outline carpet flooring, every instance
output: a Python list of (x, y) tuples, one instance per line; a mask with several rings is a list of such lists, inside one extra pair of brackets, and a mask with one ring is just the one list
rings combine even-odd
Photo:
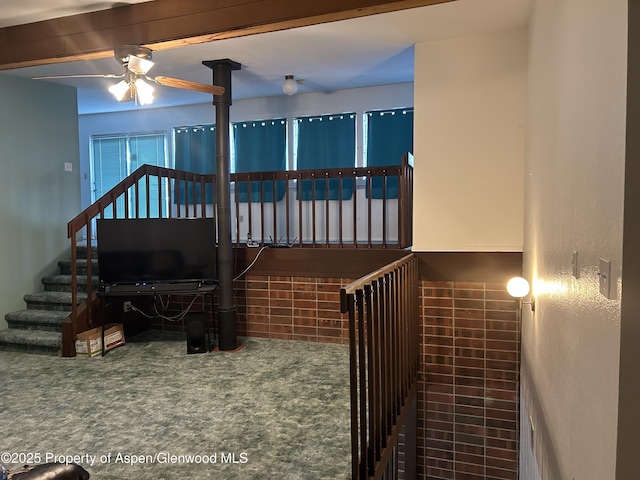
[(24, 353), (0, 352), (0, 461), (11, 470), (17, 470), (21, 465), (70, 460), (83, 466), (94, 480), (138, 479), (168, 479), (347, 479), (350, 467), (348, 348), (341, 345), (241, 337), (244, 348), (235, 353), (219, 352), (187, 355), (184, 334), (153, 331), (132, 338), (103, 357), (85, 358), (48, 357)]

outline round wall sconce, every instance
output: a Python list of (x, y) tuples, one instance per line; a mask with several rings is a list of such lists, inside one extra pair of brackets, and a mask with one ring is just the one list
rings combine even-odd
[(530, 286), (529, 282), (525, 279), (521, 277), (512, 277), (508, 282), (506, 287), (507, 291), (510, 295), (518, 300), (518, 306), (520, 310), (525, 303), (531, 306), (531, 310), (535, 312), (535, 300), (533, 296), (531, 298), (531, 302), (524, 302), (524, 297), (528, 295), (530, 291)]

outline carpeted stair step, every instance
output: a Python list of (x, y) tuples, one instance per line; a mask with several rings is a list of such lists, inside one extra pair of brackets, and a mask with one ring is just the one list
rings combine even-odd
[[(87, 257), (86, 246), (82, 245), (83, 246), (79, 245), (76, 248), (77, 259), (86, 259)], [(93, 259), (97, 259), (97, 247), (96, 245), (92, 245), (92, 255), (91, 255)]]
[(62, 341), (62, 336), (60, 332), (54, 332), (38, 330), (22, 329), (6, 329), (0, 331), (0, 348), (4, 350), (60, 356)]
[[(76, 270), (78, 275), (87, 275), (87, 259), (78, 258), (76, 264)], [(61, 274), (66, 275), (71, 275), (71, 260), (62, 260), (58, 262), (58, 264)], [(96, 259), (91, 260), (92, 275), (97, 275), (98, 271), (98, 263)]]
[[(86, 275), (87, 269), (87, 259), (79, 256), (76, 262), (76, 270), (78, 275)], [(58, 262), (58, 266), (61, 274), (67, 275), (71, 275), (71, 260), (70, 259), (66, 260), (62, 260)], [(92, 259), (91, 263), (92, 273), (93, 275), (97, 275), (98, 271), (98, 263), (97, 259)]]
[[(52, 355), (60, 355), (62, 342), (61, 327), (64, 320), (68, 316), (72, 306), (71, 278), (71, 259), (58, 262), (60, 273), (46, 276), (41, 279), (45, 291), (23, 295), (27, 309), (6, 314), (5, 319), (9, 328), (0, 331), (0, 350), (18, 351)], [(87, 278), (87, 255), (85, 246), (78, 246), (77, 251), (78, 258), (76, 266), (77, 278), (77, 302), (80, 303), (86, 300)], [(94, 245), (92, 249), (91, 262), (94, 288), (97, 289), (97, 275), (98, 271), (97, 258), (97, 249)]]
[[(65, 311), (71, 311), (72, 305), (72, 296), (71, 292), (62, 292), (44, 291), (42, 292), (27, 294), (23, 297), (27, 305), (27, 309), (42, 310)], [(82, 293), (78, 293), (77, 298), (77, 302), (80, 303), (86, 300), (86, 294)]]
[[(59, 275), (50, 275), (42, 278), (42, 282), (46, 291), (68, 292), (72, 291), (71, 285), (73, 276), (69, 275), (57, 274)], [(77, 292), (86, 292), (87, 288), (87, 275), (77, 275)], [(93, 276), (93, 291), (96, 291), (98, 287), (98, 280), (96, 276)]]
[(6, 314), (5, 316), (9, 329), (17, 329), (40, 330), (46, 331), (61, 332), (61, 326), (64, 319), (68, 316), (69, 312), (65, 311), (44, 310), (26, 309)]

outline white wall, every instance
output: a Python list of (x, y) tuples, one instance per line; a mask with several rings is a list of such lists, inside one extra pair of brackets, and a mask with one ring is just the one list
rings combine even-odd
[(522, 251), (523, 170), (527, 40), (524, 29), (485, 35), (416, 44), (414, 126), (415, 184), (421, 186), (414, 191), (414, 236), (413, 249), (417, 251)]
[[(294, 117), (344, 112), (362, 113), (368, 110), (413, 106), (413, 83), (344, 90), (327, 93), (299, 94), (292, 96), (278, 96), (234, 101), (230, 109), (230, 118), (232, 122), (247, 120), (275, 118), (287, 118), (291, 121)], [(90, 135), (157, 131), (166, 132), (170, 142), (173, 127), (188, 125), (207, 124), (215, 123), (215, 108), (210, 104), (200, 104), (183, 107), (165, 108), (142, 108), (132, 111), (103, 114), (81, 115), (79, 121), (82, 186), (82, 203), (85, 208), (91, 201), (90, 168)], [(356, 128), (359, 133), (357, 147), (358, 165), (362, 165), (362, 115), (358, 115)], [(172, 146), (169, 142), (168, 151), (172, 152)]]
[[(0, 250), (0, 329), (6, 327), (4, 314), (25, 308), (23, 295), (44, 289), (39, 279), (44, 275), (57, 273), (56, 261), (70, 246), (66, 231), (67, 222), (79, 212), (80, 202), (77, 115), (76, 92), (74, 88), (24, 79), (0, 74), (0, 159), (2, 166), (0, 181), (1, 202), (0, 207)], [(72, 173), (64, 170), (65, 162), (72, 163)]]
[[(527, 448), (527, 437), (531, 434), (527, 421), (522, 424), (521, 466), (536, 460), (541, 479), (616, 479), (616, 450), (620, 329), (620, 281), (622, 265), (623, 190), (625, 153), (627, 2), (623, 0), (538, 0), (535, 5), (530, 27), (530, 47), (525, 200), (525, 275), (534, 281), (535, 314), (525, 307), (522, 329), (522, 407), (531, 417), (534, 428), (533, 447)], [(612, 261), (613, 299), (606, 299), (598, 290), (598, 262), (601, 257)], [(579, 279), (571, 277), (572, 251), (578, 251)], [(523, 472), (522, 480), (536, 479), (538, 474), (533, 469)]]

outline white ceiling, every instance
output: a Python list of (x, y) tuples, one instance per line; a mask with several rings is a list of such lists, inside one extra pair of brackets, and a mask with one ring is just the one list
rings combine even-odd
[[(297, 92), (330, 92), (334, 90), (413, 81), (413, 46), (417, 43), (527, 26), (532, 0), (457, 0), (443, 4), (282, 31), (230, 39), (154, 52), (155, 65), (148, 75), (165, 75), (208, 84), (212, 83), (212, 73), (201, 61), (229, 58), (242, 64), (242, 69), (232, 73), (232, 97), (236, 99), (282, 95), (281, 85), (285, 75), (290, 74), (303, 81)], [(0, 27), (108, 8), (111, 3), (88, 0), (4, 0), (0, 15)], [(130, 102), (119, 104), (106, 90), (114, 79), (78, 79), (49, 80), (76, 86), (78, 90), (79, 113), (95, 113), (148, 107), (136, 107)], [(10, 70), (1, 73), (30, 77), (45, 75), (96, 73), (121, 73), (121, 66), (113, 59), (100, 59)], [(155, 107), (183, 104), (211, 102), (211, 95), (157, 86)], [(140, 3), (134, 0), (125, 3)]]

